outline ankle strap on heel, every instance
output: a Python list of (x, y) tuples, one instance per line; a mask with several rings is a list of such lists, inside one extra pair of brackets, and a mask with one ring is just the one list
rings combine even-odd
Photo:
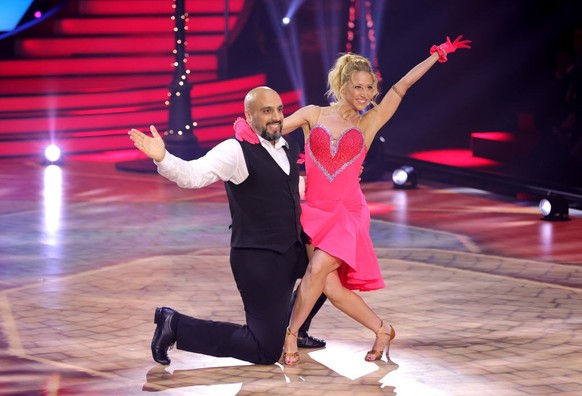
[[(381, 325), (377, 331), (375, 331), (375, 334), (378, 335), (385, 335), (390, 334), (386, 332), (386, 330), (384, 322), (382, 320)], [(384, 331), (381, 330), (385, 329), (384, 330)]]
[(286, 332), (286, 336), (292, 336), (296, 338), (298, 337), (297, 333), (293, 333), (290, 329), (291, 328), (287, 327)]

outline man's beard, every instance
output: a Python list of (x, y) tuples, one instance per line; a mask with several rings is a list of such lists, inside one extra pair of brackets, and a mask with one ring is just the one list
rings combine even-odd
[(282, 123), (279, 123), (279, 129), (276, 133), (270, 133), (266, 130), (269, 125), (278, 123), (279, 122), (270, 122), (272, 123), (267, 123), (265, 127), (261, 130), (261, 134), (260, 132), (261, 137), (268, 141), (272, 142), (273, 141), (277, 141), (282, 135)]

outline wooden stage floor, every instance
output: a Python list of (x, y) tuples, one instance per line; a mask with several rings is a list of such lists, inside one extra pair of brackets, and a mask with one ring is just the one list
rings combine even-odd
[(228, 265), (229, 215), (222, 183), (198, 191), (181, 189), (156, 174), (117, 171), (113, 161), (128, 158), (120, 154), (67, 158), (63, 167), (44, 167), (29, 159), (2, 159), (0, 168), (0, 395), (133, 395), (154, 392), (164, 395), (249, 395), (254, 394), (341, 395), (581, 395), (582, 390), (582, 214), (572, 210), (570, 222), (542, 222), (535, 202), (523, 203), (477, 190), (422, 181), (415, 190), (393, 190), (389, 182), (363, 183), (373, 216), (371, 233), (387, 286), (384, 290), (364, 293), (364, 298), (398, 333), (391, 351), (392, 361), (369, 363), (362, 360), (373, 341), (373, 334), (326, 303), (312, 324), (311, 335), (328, 340), (326, 349), (301, 350), (301, 363), (295, 366), (256, 366), (231, 359), (221, 359), (171, 350), (172, 365), (159, 367), (151, 358), (149, 347), (154, 328), (153, 317), (155, 306), (166, 305), (198, 317), (243, 322), (243, 311)]

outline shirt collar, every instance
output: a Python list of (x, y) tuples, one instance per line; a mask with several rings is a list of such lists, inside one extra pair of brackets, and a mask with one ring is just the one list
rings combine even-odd
[[(275, 149), (279, 149), (283, 147), (284, 146), (289, 149), (289, 145), (287, 141), (282, 137), (280, 137), (277, 141), (274, 147)], [(258, 135), (259, 138), (262, 145), (268, 144), (269, 145), (272, 147), (271, 142), (263, 138), (262, 136)]]

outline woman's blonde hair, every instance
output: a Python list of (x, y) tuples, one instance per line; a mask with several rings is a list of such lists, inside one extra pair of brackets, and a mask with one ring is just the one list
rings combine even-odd
[(342, 94), (342, 90), (351, 80), (352, 74), (362, 71), (370, 74), (373, 80), (372, 104), (376, 106), (375, 99), (379, 95), (378, 86), (378, 80), (368, 59), (359, 55), (351, 53), (343, 53), (336, 61), (333, 67), (328, 74), (328, 88), (326, 95), (331, 101), (331, 105), (335, 105), (343, 99)]

